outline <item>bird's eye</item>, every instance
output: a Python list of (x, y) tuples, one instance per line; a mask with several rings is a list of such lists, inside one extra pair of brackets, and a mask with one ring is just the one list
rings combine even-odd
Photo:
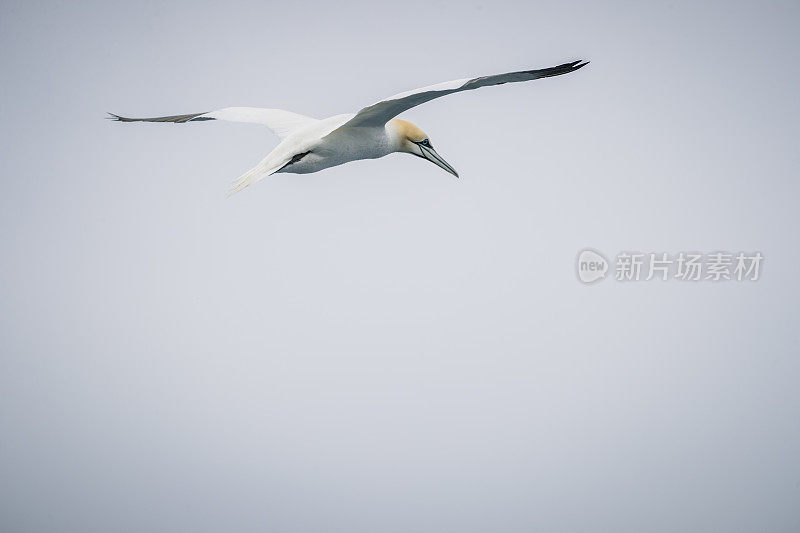
[(428, 139), (424, 139), (421, 143), (422, 144), (425, 146), (429, 146), (430, 144), (429, 140)]

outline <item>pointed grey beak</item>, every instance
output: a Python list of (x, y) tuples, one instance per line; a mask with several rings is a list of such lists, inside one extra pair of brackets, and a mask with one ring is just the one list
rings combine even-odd
[(417, 144), (424, 158), (432, 162), (452, 174), (457, 178), (459, 178), (459, 176), (455, 169), (449, 164), (434, 150), (432, 146), (426, 146), (421, 144)]

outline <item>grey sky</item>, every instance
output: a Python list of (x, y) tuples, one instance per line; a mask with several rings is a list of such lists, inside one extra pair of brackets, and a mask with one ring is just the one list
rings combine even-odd
[[(0, 185), (0, 529), (10, 532), (207, 531), (797, 531), (800, 526), (800, 429), (797, 212), (800, 43), (798, 3), (567, 3), (561, 2), (215, 3), (5, 2), (0, 7), (0, 64), (3, 74)], [(120, 124), (102, 120), (104, 112), (146, 116), (198, 112), (234, 105), (280, 107), (319, 118), (356, 109), (399, 91), (450, 79), (552, 65), (587, 58), (592, 65), (568, 76), (474, 91), (437, 100), (402, 115), (422, 127), (462, 179), (405, 154), (358, 162), (306, 176), (277, 175), (227, 200), (227, 185), (277, 144), (267, 130), (244, 124)], [(574, 259), (586, 245), (612, 255), (620, 251), (761, 251), (766, 259), (757, 283), (604, 282), (586, 288), (575, 278)]]

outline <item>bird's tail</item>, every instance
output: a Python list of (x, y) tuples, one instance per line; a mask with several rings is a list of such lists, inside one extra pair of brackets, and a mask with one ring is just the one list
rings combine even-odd
[(286, 161), (274, 162), (276, 161), (269, 161), (269, 156), (257, 165), (235, 180), (228, 192), (228, 197), (259, 181), (268, 176), (275, 173), (285, 165)]

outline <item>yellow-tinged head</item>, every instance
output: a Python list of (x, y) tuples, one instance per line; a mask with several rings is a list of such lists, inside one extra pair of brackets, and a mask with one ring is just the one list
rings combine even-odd
[(434, 149), (427, 134), (414, 124), (405, 120), (397, 119), (391, 119), (391, 123), (397, 134), (399, 142), (399, 146), (398, 151), (409, 153), (432, 162), (458, 178), (458, 174)]

